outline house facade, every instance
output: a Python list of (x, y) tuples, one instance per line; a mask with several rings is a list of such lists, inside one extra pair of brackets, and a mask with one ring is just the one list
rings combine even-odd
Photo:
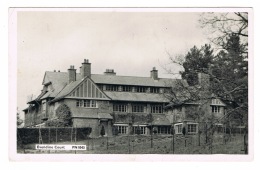
[(227, 112), (227, 104), (223, 101), (222, 100), (215, 97), (211, 98), (194, 102), (184, 103), (176, 105), (177, 104), (170, 104), (166, 106), (166, 114), (167, 118), (171, 121), (169, 122), (174, 125), (175, 134), (196, 134), (200, 132), (198, 131), (205, 131), (205, 128), (210, 128), (208, 127), (212, 125), (216, 126), (216, 130), (219, 132), (224, 132), (226, 124), (226, 120), (225, 116)]
[(74, 66), (70, 66), (67, 72), (46, 71), (42, 82), (43, 88), (41, 94), (36, 98), (28, 101), (29, 108), (24, 109), (25, 115), (25, 127), (39, 127), (45, 126), (46, 122), (57, 119), (57, 109), (65, 105), (70, 109), (73, 127), (91, 127), (92, 131), (91, 136), (98, 137), (103, 126), (105, 130), (105, 135), (110, 136), (117, 134), (121, 135), (128, 134), (140, 134), (147, 135), (152, 132), (160, 134), (170, 134), (170, 130), (173, 122), (170, 121), (167, 116), (168, 112), (165, 108), (170, 102), (164, 95), (165, 90), (177, 80), (173, 79), (159, 78), (158, 71), (154, 67), (150, 72), (150, 77), (122, 76), (118, 76), (113, 69), (106, 69), (104, 74), (91, 74), (91, 63), (85, 59), (80, 68), (78, 74)]

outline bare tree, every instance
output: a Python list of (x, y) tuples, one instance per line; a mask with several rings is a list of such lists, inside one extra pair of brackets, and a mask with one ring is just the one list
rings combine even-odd
[(216, 13), (212, 12), (214, 13), (203, 13), (200, 18), (199, 22), (202, 28), (204, 28), (208, 34), (209, 39), (210, 39), (213, 44), (217, 45), (218, 48), (226, 49), (226, 42), (230, 35), (234, 34), (240, 37), (242, 44), (244, 47), (243, 53), (247, 53), (248, 47), (247, 49), (248, 43), (248, 13), (244, 12), (221, 13)]

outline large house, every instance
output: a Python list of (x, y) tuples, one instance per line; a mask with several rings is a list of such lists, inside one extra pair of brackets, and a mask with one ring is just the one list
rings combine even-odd
[[(72, 127), (91, 127), (92, 131), (91, 135), (95, 137), (99, 136), (102, 128), (105, 129), (105, 135), (109, 136), (113, 135), (115, 130), (119, 134), (133, 134), (137, 133), (144, 134), (149, 134), (155, 131), (159, 134), (170, 134), (171, 127), (174, 123), (176, 133), (180, 133), (185, 126), (188, 133), (198, 133), (198, 128), (196, 119), (190, 119), (186, 116), (185, 111), (186, 106), (197, 105), (197, 103), (186, 103), (176, 106), (172, 104), (164, 94), (165, 91), (173, 86), (176, 81), (181, 81), (185, 84), (185, 80), (176, 79), (158, 78), (158, 71), (154, 67), (150, 72), (150, 77), (122, 76), (117, 76), (113, 69), (106, 69), (104, 74), (91, 74), (91, 63), (85, 59), (77, 74), (75, 67), (71, 65), (67, 72), (51, 72), (47, 71), (44, 76), (42, 84), (43, 88), (41, 94), (36, 98), (28, 101), (29, 107), (24, 110), (25, 114), (25, 127), (35, 127), (44, 126), (47, 121), (57, 119), (56, 111), (62, 106), (66, 105), (69, 109), (71, 113), (72, 123)], [(211, 109), (207, 108), (209, 112), (216, 112), (220, 116), (224, 114), (225, 104), (218, 100), (214, 100), (215, 102), (207, 104)]]
[(98, 136), (103, 125), (107, 136), (112, 136), (112, 129), (117, 129), (118, 134), (132, 134), (137, 133), (137, 128), (140, 134), (149, 134), (152, 127), (156, 129), (157, 133), (166, 134), (170, 134), (171, 122), (166, 118), (164, 108), (169, 102), (164, 96), (165, 89), (170, 87), (166, 86), (176, 80), (158, 77), (158, 71), (154, 67), (150, 72), (150, 77), (118, 76), (113, 69), (108, 69), (102, 74), (91, 74), (91, 63), (85, 59), (80, 68), (80, 73), (77, 73), (75, 67), (71, 65), (67, 72), (51, 72), (47, 71), (44, 76), (42, 84), (43, 88), (41, 94), (35, 99), (28, 101), (29, 107), (24, 110), (25, 114), (25, 127), (31, 127), (44, 126), (45, 122), (56, 118), (56, 111), (61, 105), (65, 104), (71, 110), (72, 123), (73, 127), (92, 127), (92, 136)]

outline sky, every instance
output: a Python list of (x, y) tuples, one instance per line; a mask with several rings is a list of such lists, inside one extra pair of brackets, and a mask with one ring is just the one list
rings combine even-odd
[(42, 82), (45, 71), (57, 71), (66, 72), (70, 65), (74, 65), (78, 73), (80, 66), (84, 59), (88, 59), (92, 65), (92, 74), (102, 74), (107, 69), (114, 69), (117, 75), (150, 77), (150, 70), (154, 67), (158, 68), (159, 77), (164, 78), (174, 77), (166, 72), (163, 67), (166, 65), (177, 73), (181, 68), (174, 65), (170, 65), (169, 54), (172, 56), (183, 55), (191, 48), (195, 45), (199, 47), (208, 42), (207, 38), (203, 31), (199, 26), (198, 21), (200, 13), (164, 12), (124, 12), (115, 10), (111, 11), (57, 11), (54, 10), (50, 11), (19, 11), (17, 15), (17, 103), (19, 110), (26, 108), (26, 104), (27, 96), (32, 94), (39, 95), (42, 88)]

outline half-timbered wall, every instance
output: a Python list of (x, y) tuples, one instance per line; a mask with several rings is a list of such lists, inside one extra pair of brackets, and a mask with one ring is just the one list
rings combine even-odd
[(107, 98), (103, 93), (91, 80), (87, 79), (79, 85), (75, 90), (71, 92), (69, 96), (72, 97), (89, 98), (94, 98), (105, 99)]

